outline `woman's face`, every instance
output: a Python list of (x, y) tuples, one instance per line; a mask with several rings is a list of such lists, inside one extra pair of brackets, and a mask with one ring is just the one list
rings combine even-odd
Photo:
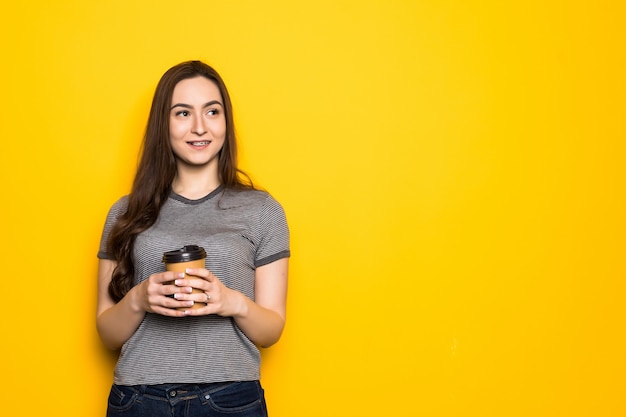
[(181, 80), (174, 88), (170, 110), (170, 126), (169, 130), (171, 147), (179, 163), (197, 167), (214, 164), (217, 168), (217, 158), (225, 140), (226, 130), (226, 123), (222, 97), (216, 83), (202, 76), (198, 76), (193, 78)]

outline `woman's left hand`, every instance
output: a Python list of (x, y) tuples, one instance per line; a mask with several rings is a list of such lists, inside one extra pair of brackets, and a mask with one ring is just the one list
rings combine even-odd
[(199, 308), (191, 308), (185, 311), (185, 315), (194, 316), (216, 314), (222, 316), (237, 316), (245, 306), (244, 294), (227, 287), (209, 270), (202, 268), (190, 268), (186, 270), (186, 277), (175, 281), (175, 285), (185, 287), (191, 287), (200, 291), (189, 294), (178, 293), (176, 295), (178, 300), (192, 300), (196, 303), (202, 303), (207, 305)]
[(199, 303), (206, 303), (206, 307), (190, 308), (184, 311), (185, 316), (198, 316), (214, 314), (226, 317), (232, 317), (237, 325), (252, 342), (262, 347), (268, 347), (277, 342), (282, 334), (286, 317), (286, 307), (288, 258), (282, 258), (271, 263), (255, 268), (254, 301), (242, 293), (227, 287), (210, 271), (203, 268), (186, 270), (186, 276), (175, 280), (175, 285), (194, 288), (201, 291), (197, 293), (180, 292), (175, 294), (178, 300), (192, 300)]

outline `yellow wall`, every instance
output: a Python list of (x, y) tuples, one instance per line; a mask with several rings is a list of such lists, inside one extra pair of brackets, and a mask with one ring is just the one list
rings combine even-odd
[(625, 159), (625, 11), (620, 1), (425, 1), (371, 0), (176, 2), (148, 0), (58, 1), (5, 2), (0, 13), (2, 152), (0, 171), (4, 187), (0, 211), (3, 351), (0, 390), (5, 396), (2, 415), (103, 416), (114, 360), (99, 343), (94, 327), (97, 244), (107, 208), (129, 188), (151, 95), (160, 75), (172, 64), (195, 57), (208, 61), (222, 73), (233, 94), (242, 147), (243, 167), (285, 205), (293, 236), (288, 325), (281, 343), (264, 352), (263, 378), (272, 416), (626, 416), (624, 335)]

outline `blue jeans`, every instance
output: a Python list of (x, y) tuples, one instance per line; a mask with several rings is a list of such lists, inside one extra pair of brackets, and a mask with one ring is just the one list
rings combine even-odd
[(172, 384), (127, 386), (113, 385), (108, 399), (107, 417), (220, 417), (224, 416), (233, 417), (267, 417), (267, 411), (264, 396), (264, 392), (259, 381), (245, 381), (204, 384)]

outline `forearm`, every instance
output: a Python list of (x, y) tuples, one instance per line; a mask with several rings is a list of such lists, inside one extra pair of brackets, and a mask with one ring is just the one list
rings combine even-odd
[(237, 325), (252, 342), (261, 347), (269, 347), (279, 340), (285, 325), (285, 318), (275, 311), (262, 307), (241, 293), (241, 311), (234, 318)]
[(99, 314), (96, 321), (97, 329), (101, 339), (106, 346), (113, 350), (118, 349), (131, 337), (139, 326), (145, 316), (145, 312), (137, 307), (133, 299), (134, 293), (133, 288), (131, 291), (120, 301)]

